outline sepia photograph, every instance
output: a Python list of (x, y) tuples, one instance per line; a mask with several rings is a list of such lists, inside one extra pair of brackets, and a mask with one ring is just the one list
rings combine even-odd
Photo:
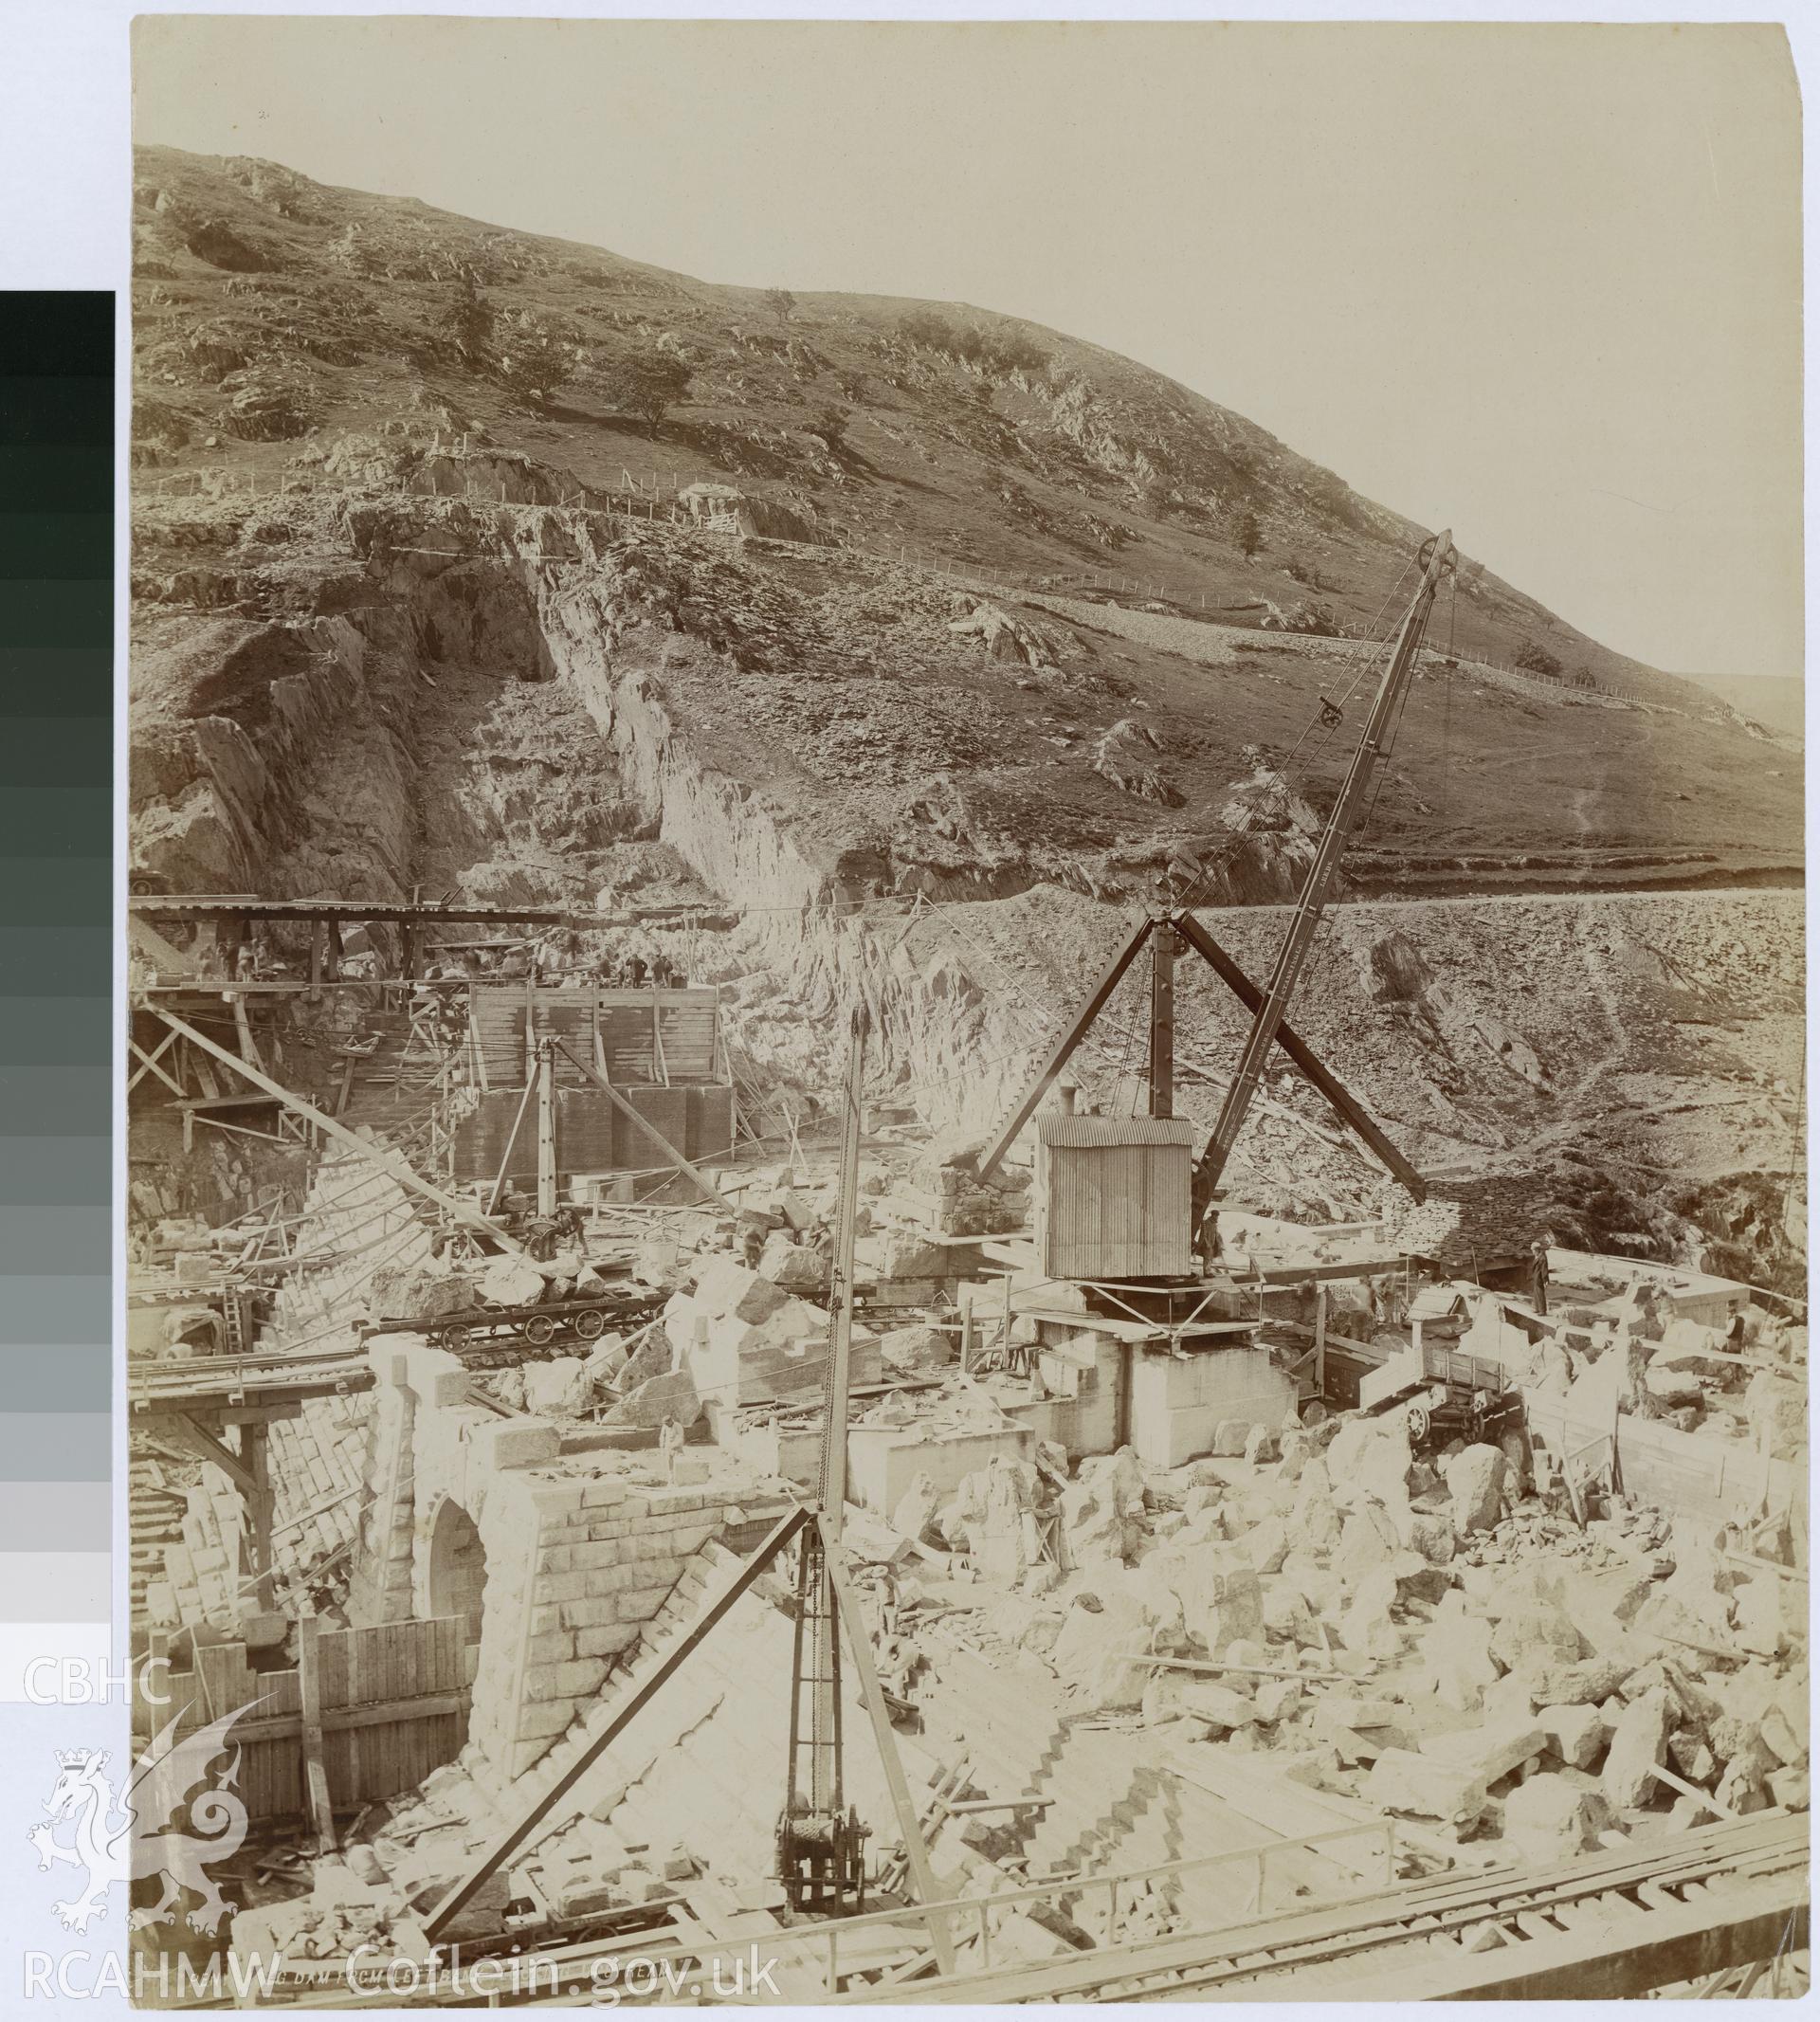
[(1801, 95), (1780, 26), (639, 20), (145, 13), (132, 23), (129, 595), (123, 603), (124, 1466), (132, 1747), (62, 1752), (37, 1844), (64, 1928), (120, 1945), (141, 2006), (297, 2008), (1789, 1998), (1809, 1995), (1809, 1627)]

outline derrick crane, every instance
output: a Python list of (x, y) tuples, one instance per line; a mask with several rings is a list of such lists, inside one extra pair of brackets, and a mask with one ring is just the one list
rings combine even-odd
[(806, 1525), (800, 1537), (793, 1605), (794, 1630), (787, 1788), (776, 1833), (779, 1874), (793, 1910), (836, 1910), (862, 1907), (864, 1895), (864, 1844), (870, 1832), (850, 1805), (844, 1809), (840, 1624), (828, 1559), (838, 1553), (845, 1506), (859, 1149), (867, 1016), (863, 1008), (853, 1015), (845, 1091), (837, 1217), (831, 1276), (824, 1424), (817, 1488), (819, 1521)]
[[(1136, 921), (978, 1160), (982, 1180), (994, 1172), (1146, 944), (1152, 960), (1148, 1072), (1150, 1115), (1161, 1119), (1174, 1114), (1174, 961), (1183, 945), (1200, 955), (1253, 1015), (1246, 1045), (1210, 1142), (1192, 1172), (1191, 1220), (1198, 1230), (1254, 1097), (1272, 1047), (1280, 1047), (1291, 1063), (1415, 1201), (1428, 1198), (1420, 1175), (1285, 1018), (1286, 1010), (1320, 922), (1346, 841), (1365, 812), (1405, 698), (1440, 580), (1454, 562), (1451, 536), (1445, 531), (1425, 542), (1417, 557), (1423, 574), (1396, 633), (1364, 731), (1322, 836), (1267, 987), (1259, 987), (1188, 907), (1156, 907)], [(1342, 719), (1338, 706), (1322, 698), (1321, 720), (1331, 728)]]
[(1439, 583), (1453, 558), (1450, 532), (1443, 531), (1426, 543), (1418, 558), (1424, 573), (1402, 622), (1359, 742), (1316, 852), (1210, 1138), (1193, 1175), (1194, 1220), (1198, 1227), (1244, 1123), (1318, 930), (1345, 844), (1365, 812), (1408, 688)]

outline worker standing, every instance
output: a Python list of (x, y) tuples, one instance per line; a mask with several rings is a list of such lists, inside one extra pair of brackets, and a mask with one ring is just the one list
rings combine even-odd
[(673, 1414), (666, 1414), (659, 1432), (659, 1446), (667, 1480), (674, 1482), (678, 1456), (684, 1440), (684, 1428)]
[(1550, 1277), (1547, 1246), (1540, 1238), (1531, 1245), (1533, 1289), (1533, 1306), (1538, 1313), (1545, 1316), (1549, 1313), (1548, 1291)]

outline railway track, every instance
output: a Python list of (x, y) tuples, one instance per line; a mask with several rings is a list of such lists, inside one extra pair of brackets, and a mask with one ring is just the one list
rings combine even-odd
[[(828, 2005), (928, 2005), (1079, 2001), (1632, 1998), (1807, 1950), (1809, 1818), (1778, 1812), (1539, 1868), (1514, 1866), (1439, 1875), (1348, 1900), (1204, 1931), (991, 1969), (938, 1976), (898, 1979), (882, 1953), (868, 1962), (884, 1976), (828, 1996), (809, 1966), (819, 1926), (713, 1936), (691, 1923), (623, 1931), (515, 1955), (516, 1974), (474, 1959), (464, 1975), (406, 1986), (354, 1985), (329, 1967), (317, 1986), (291, 1986), (251, 2005), (295, 2008), (587, 2005), (610, 1990), (614, 2005), (715, 2002), (715, 1990), (732, 1987), (734, 1966), (767, 1956), (782, 1959), (784, 1997)], [(910, 1969), (924, 1941), (907, 1927), (896, 1971)]]
[(1542, 1868), (1513, 1867), (1410, 1883), (1352, 1903), (1253, 1921), (1217, 1932), (1171, 1936), (1131, 1948), (859, 1991), (841, 1997), (847, 2004), (1185, 1999), (1550, 1998), (1630, 1995), (1808, 1946), (1809, 1817), (1775, 1813)]

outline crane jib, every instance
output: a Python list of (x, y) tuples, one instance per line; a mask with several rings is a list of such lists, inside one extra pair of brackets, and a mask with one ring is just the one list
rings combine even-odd
[(1391, 732), (1403, 702), (1438, 584), (1452, 559), (1451, 533), (1442, 532), (1426, 547), (1424, 574), (1404, 617), (1340, 792), (1322, 833), (1212, 1133), (1194, 1173), (1197, 1211), (1205, 1210), (1245, 1121), (1320, 920), (1345, 843), (1365, 811)]

